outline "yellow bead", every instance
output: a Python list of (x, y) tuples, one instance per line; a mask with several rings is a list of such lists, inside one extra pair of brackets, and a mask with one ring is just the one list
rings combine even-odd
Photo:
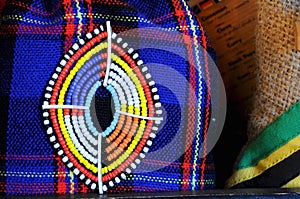
[(121, 104), (120, 108), (121, 106), (121, 109), (125, 109), (126, 111), (127, 105), (125, 104)]
[(90, 165), (86, 159), (84, 162), (84, 166), (85, 165), (87, 169), (90, 169), (91, 165), (91, 163)]

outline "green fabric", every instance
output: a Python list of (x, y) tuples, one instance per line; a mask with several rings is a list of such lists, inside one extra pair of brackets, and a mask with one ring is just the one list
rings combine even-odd
[(273, 122), (264, 129), (261, 133), (255, 140), (250, 143), (244, 151), (238, 165), (235, 170), (238, 170), (246, 168), (255, 166), (261, 160), (265, 158), (275, 151), (300, 134), (300, 102), (298, 102), (291, 107)]

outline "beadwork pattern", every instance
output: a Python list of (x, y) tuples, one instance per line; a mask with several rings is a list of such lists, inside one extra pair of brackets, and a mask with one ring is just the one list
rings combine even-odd
[[(59, 63), (46, 88), (43, 105), (50, 105), (50, 109), (43, 112), (44, 121), (50, 141), (61, 157), (63, 162), (92, 189), (96, 189), (98, 180), (102, 180), (104, 192), (122, 179), (126, 179), (126, 175), (139, 164), (151, 145), (162, 119), (162, 111), (156, 86), (147, 68), (139, 58), (138, 54), (124, 41), (113, 32), (111, 46), (114, 51), (111, 55), (112, 63), (108, 74), (106, 74), (106, 63), (108, 43), (106, 41), (108, 33), (101, 25), (100, 29), (96, 29), (74, 44)], [(90, 107), (97, 90), (103, 83), (104, 75), (108, 75), (108, 83), (105, 88), (109, 91), (113, 99), (115, 112), (111, 124), (103, 132), (99, 132), (93, 123), (90, 109), (83, 110), (76, 107)], [(109, 145), (105, 148), (105, 157), (109, 164), (99, 168), (97, 166), (99, 159), (97, 151), (97, 139), (99, 133)], [(98, 179), (97, 172), (101, 168), (102, 179)], [(60, 105), (59, 109), (54, 109), (51, 105)]]
[[(214, 188), (215, 175), (212, 156), (206, 148), (206, 136), (211, 116), (211, 74), (206, 62), (208, 54), (215, 59), (215, 53), (203, 28), (191, 11), (185, 0), (85, 0), (81, 1), (63, 0), (46, 1), (42, 0), (24, 0), (20, 1), (5, 1), (0, 7), (0, 46), (3, 50), (0, 54), (0, 88), (1, 101), (0, 118), (1, 135), (0, 160), (0, 194), (12, 195), (43, 194), (87, 193), (97, 191), (98, 150), (97, 145), (100, 131), (102, 136), (103, 169), (107, 167), (107, 180), (103, 185), (107, 186), (107, 193), (177, 191), (208, 189)], [(163, 29), (167, 34), (158, 35), (150, 31), (142, 38), (137, 38), (139, 47), (127, 40), (128, 46), (123, 47), (125, 38), (119, 43), (113, 38), (114, 49), (109, 77), (111, 86), (104, 86), (106, 51), (107, 47), (105, 27), (101, 28), (108, 20), (111, 21), (112, 30), (119, 35), (133, 29), (154, 28)], [(109, 171), (108, 166), (122, 156), (121, 147), (115, 147), (112, 143), (118, 143), (126, 150), (131, 143), (135, 143), (134, 137), (140, 133), (150, 132), (150, 125), (152, 129), (139, 157), (132, 159), (122, 173), (110, 178), (109, 174), (116, 170)], [(163, 122), (155, 133), (159, 120), (149, 120), (136, 117), (130, 117), (129, 110), (135, 115), (135, 97), (134, 93), (138, 93), (139, 103), (152, 99), (154, 106), (152, 110), (164, 109)], [(138, 76), (132, 80), (123, 62), (131, 68), (131, 63), (125, 60), (117, 50), (118, 48), (137, 66), (149, 87), (151, 97), (146, 98), (148, 91), (141, 95), (134, 81), (141, 82)], [(178, 96), (163, 82), (173, 83), (175, 77), (168, 74), (163, 68), (149, 68), (151, 63), (165, 66), (174, 71), (186, 82), (173, 89)], [(102, 112), (107, 111), (106, 104), (111, 101), (112, 109), (109, 121), (100, 121)], [(154, 90), (151, 81), (146, 78), (147, 71), (143, 71), (142, 59), (156, 82)], [(133, 106), (122, 106), (122, 99), (119, 95), (132, 99)], [(104, 38), (92, 44), (84, 53), (84, 45), (98, 36)], [(168, 34), (178, 33), (187, 37), (183, 40), (174, 40)], [(42, 109), (45, 100), (50, 105), (60, 105), (64, 108)], [(81, 62), (78, 61), (94, 48), (99, 50), (98, 57), (92, 53)], [(158, 46), (170, 46), (173, 51), (163, 50)], [(105, 124), (101, 132), (97, 126), (97, 122)], [(174, 52), (186, 53), (186, 60)], [(127, 129), (135, 130), (136, 134), (126, 134)], [(101, 73), (95, 74), (96, 68), (94, 63), (101, 63), (97, 68)], [(136, 50), (128, 54), (129, 44)], [(92, 109), (79, 109), (86, 107), (95, 107), (96, 112)], [(55, 100), (50, 102), (55, 89)], [(146, 43), (149, 48), (139, 48)], [(87, 173), (82, 173), (79, 169), (79, 165), (81, 170), (86, 169)], [(94, 31), (95, 27), (99, 29), (98, 35)], [(157, 117), (159, 113), (154, 112), (152, 116)], [(182, 152), (177, 156), (174, 151)], [(138, 52), (138, 58), (132, 57)], [(117, 125), (123, 123), (122, 129)], [(128, 87), (131, 92), (125, 92)], [(173, 155), (174, 159), (167, 159)], [(78, 168), (74, 164), (76, 159)], [(95, 190), (90, 189), (96, 186)]]

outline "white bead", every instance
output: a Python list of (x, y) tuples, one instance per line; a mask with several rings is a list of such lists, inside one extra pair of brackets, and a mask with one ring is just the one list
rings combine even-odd
[(153, 138), (157, 137), (156, 136), (156, 134), (152, 133), (150, 133), (150, 137)]
[(85, 42), (83, 39), (80, 39), (79, 42), (82, 46)]
[(69, 55), (65, 54), (64, 56), (68, 61), (70, 59)]
[(57, 79), (58, 77), (58, 76), (55, 72), (52, 76), (53, 79)]
[(96, 188), (96, 184), (94, 182), (91, 186), (91, 189), (95, 190), (94, 189)]
[(79, 178), (82, 180), (86, 177), (85, 176), (84, 174), (81, 174)]
[(103, 185), (102, 189), (104, 190), (102, 191), (107, 191), (107, 186), (105, 185)]
[(151, 86), (152, 86), (156, 83), (154, 81), (150, 81), (149, 84)]
[(47, 93), (45, 94), (45, 98), (49, 99), (50, 97), (51, 99), (51, 94)]
[(150, 79), (151, 77), (151, 75), (149, 73), (145, 75), (146, 79)]
[(54, 142), (56, 140), (55, 136), (51, 136), (50, 139), (51, 142)]
[(148, 147), (144, 147), (143, 150), (143, 152), (147, 153), (149, 150), (149, 148)]
[(149, 69), (147, 67), (143, 67), (142, 70), (142, 72), (145, 72)]
[(101, 31), (104, 31), (104, 27), (101, 25), (100, 27)]
[(158, 91), (156, 87), (154, 87), (153, 89), (152, 87), (152, 92), (157, 92)]
[(114, 186), (114, 183), (111, 181), (109, 181), (109, 186), (112, 187)]
[(117, 43), (120, 43), (122, 40), (122, 38), (118, 38), (117, 41)]
[(153, 99), (154, 97), (154, 100), (159, 100), (159, 95), (154, 95)]
[(57, 67), (56, 70), (57, 72), (61, 72), (62, 68), (61, 70), (61, 67)]
[(88, 178), (85, 183), (87, 184), (85, 185), (89, 185), (91, 182), (90, 178), (89, 180)]
[(52, 134), (53, 132), (53, 130), (50, 126), (47, 130), (47, 134)]
[(157, 109), (156, 114), (162, 114), (162, 110), (158, 110)]
[(126, 179), (126, 175), (123, 173), (122, 172), (121, 177), (122, 179)]
[(76, 43), (75, 44), (74, 43), (72, 47), (74, 50), (78, 50), (79, 49), (79, 45)]
[(158, 129), (158, 127), (154, 126), (153, 126), (152, 130), (157, 131)]
[(120, 183), (120, 179), (117, 177), (116, 176), (115, 181), (116, 183)]
[(121, 46), (124, 48), (126, 48), (128, 45), (129, 44), (125, 43)]
[(73, 167), (73, 163), (69, 162), (71, 163), (67, 163), (69, 164), (67, 165), (69, 168)]
[(71, 50), (68, 51), (70, 55), (73, 55), (75, 53)]
[(155, 123), (156, 124), (158, 125), (161, 124), (162, 120), (156, 120)]
[(152, 141), (150, 140), (148, 140), (147, 143), (148, 146), (151, 146), (152, 145)]
[(52, 87), (55, 83), (53, 80), (50, 80), (49, 83)]
[(126, 173), (130, 174), (131, 172), (131, 171), (128, 167), (126, 170)]
[(145, 158), (145, 154), (141, 153), (140, 152), (140, 156), (142, 159)]
[(156, 109), (157, 108), (161, 107), (161, 102), (160, 104), (159, 102), (155, 104)]
[(97, 36), (100, 32), (99, 29), (96, 28), (94, 31), (94, 32)]
[(76, 167), (73, 172), (74, 172), (75, 175), (78, 175), (79, 173), (79, 171)]
[(129, 55), (130, 54), (135, 50), (131, 48), (130, 48), (128, 51)]
[(59, 157), (60, 156), (63, 154), (63, 150), (59, 150), (58, 153)]
[(136, 169), (136, 164), (132, 163), (131, 162), (131, 167), (134, 169)]
[(93, 38), (92, 37), (92, 35), (93, 34), (90, 33), (86, 34), (86, 37), (89, 39)]
[(46, 90), (51, 92), (52, 91), (52, 87), (49, 87), (49, 85), (46, 89)]
[(137, 159), (135, 160), (136, 164), (140, 164), (141, 163), (140, 159)]
[[(139, 66), (143, 64), (143, 61), (141, 60), (140, 59), (137, 63)], [(147, 67), (146, 66), (146, 68), (147, 68)]]
[(133, 60), (134, 59), (138, 58), (138, 54), (136, 52), (133, 56)]
[(65, 66), (67, 62), (65, 60), (61, 60), (60, 65)]
[(44, 120), (44, 124), (47, 125), (49, 124), (49, 120)]
[(113, 32), (111, 36), (113, 38), (111, 39), (115, 39), (117, 35), (117, 34)]
[(60, 146), (57, 142), (55, 145), (54, 145), (55, 150), (56, 149)]
[(66, 156), (64, 157), (63, 157), (62, 161), (65, 162), (67, 162), (69, 160), (67, 156)]
[(49, 113), (47, 112), (43, 112), (43, 117), (48, 117), (49, 115)]

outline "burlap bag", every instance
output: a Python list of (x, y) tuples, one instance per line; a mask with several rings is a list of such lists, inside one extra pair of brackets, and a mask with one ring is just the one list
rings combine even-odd
[(300, 110), (298, 101), (300, 97), (300, 52), (296, 48), (296, 41), (295, 32), (296, 22), (300, 20), (300, 0), (258, 0), (258, 19), (256, 45), (257, 51), (257, 64), (258, 68), (257, 89), (252, 113), (249, 121), (248, 134), (249, 142), (241, 154), (234, 172), (232, 176), (228, 181), (228, 187), (242, 188), (243, 187), (300, 187), (299, 169), (300, 165), (299, 140), (300, 122), (298, 114)]
[(259, 18), (257, 30), (257, 42), (258, 78), (257, 89), (254, 108), (249, 125), (249, 134), (250, 139), (254, 137), (262, 131), (262, 129), (273, 121), (284, 112), (300, 98), (300, 89), (299, 85), (300, 81), (300, 52), (295, 49), (295, 22), (300, 19), (300, 2), (297, 0), (288, 1), (284, 0), (280, 0), (270, 1), (260, 0), (258, 4), (259, 8)]

